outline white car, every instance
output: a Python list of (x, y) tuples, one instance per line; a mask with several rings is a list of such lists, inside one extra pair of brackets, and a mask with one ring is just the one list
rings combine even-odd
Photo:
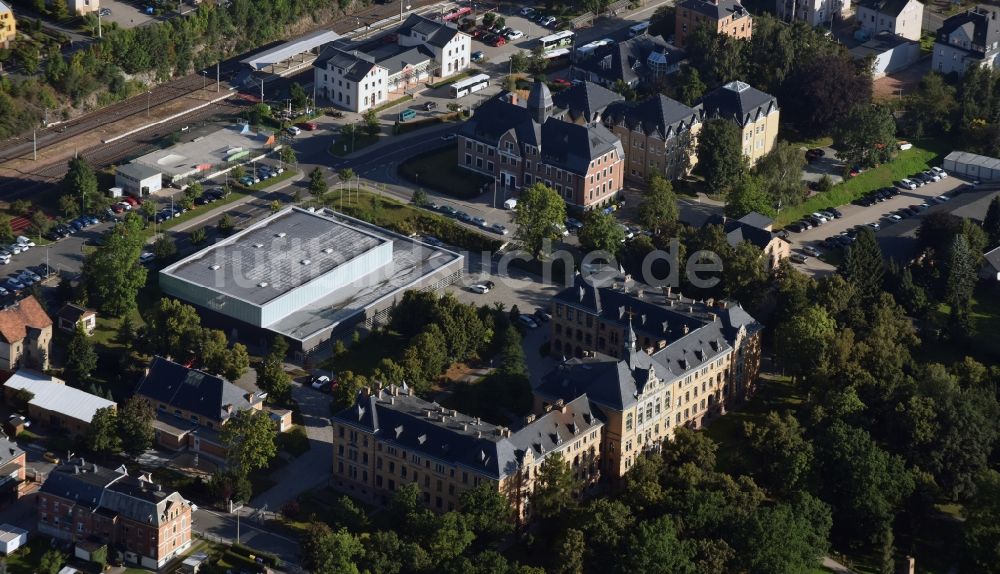
[(819, 220), (824, 223), (828, 221), (828, 218), (822, 214), (818, 212), (815, 212), (811, 214), (811, 215)]
[(530, 7), (524, 7), (520, 10), (520, 14), (523, 16), (528, 16), (532, 15), (535, 11), (534, 8)]
[(490, 291), (489, 287), (484, 284), (475, 284), (469, 287), (470, 291), (480, 294), (485, 294)]
[(142, 252), (139, 258), (139, 262), (144, 264), (153, 260), (156, 256), (151, 252)]
[(37, 245), (31, 240), (25, 236), (19, 236), (16, 238), (16, 242), (21, 245), (27, 247), (34, 247)]
[(911, 190), (915, 190), (918, 185), (909, 179), (902, 179), (899, 183), (903, 188)]
[(286, 130), (290, 135), (295, 136), (299, 135), (301, 133), (301, 129), (296, 126), (289, 126)]
[(19, 244), (14, 243), (7, 247), (7, 250), (11, 252), (13, 254), (20, 254), (23, 250), (24, 252), (24, 247)]
[(519, 30), (514, 29), (508, 32), (506, 36), (508, 40), (515, 40), (523, 37), (525, 35)]
[(311, 385), (312, 389), (321, 390), (331, 382), (328, 376), (323, 375), (321, 376), (315, 377)]
[(539, 21), (539, 25), (546, 26), (550, 26), (556, 22), (558, 20), (553, 16), (548, 16)]
[(941, 178), (947, 177), (949, 175), (946, 171), (939, 167), (931, 167), (930, 170)]

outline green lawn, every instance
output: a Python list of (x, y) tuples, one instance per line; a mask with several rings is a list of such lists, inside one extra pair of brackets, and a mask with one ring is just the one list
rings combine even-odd
[(343, 357), (328, 359), (321, 365), (323, 369), (335, 372), (351, 371), (356, 374), (369, 375), (383, 358), (397, 358), (405, 348), (408, 341), (399, 334), (376, 332), (354, 344), (348, 344), (349, 350)]
[(901, 152), (890, 162), (864, 172), (833, 187), (830, 191), (817, 194), (799, 205), (783, 208), (776, 218), (776, 227), (781, 227), (802, 218), (805, 214), (849, 203), (868, 192), (883, 187), (892, 186), (893, 182), (928, 168), (940, 154), (938, 150), (932, 149), (938, 142), (921, 142), (910, 149)]
[(449, 145), (440, 149), (434, 150), (411, 158), (399, 165), (399, 174), (403, 177), (417, 185), (433, 189), (439, 192), (462, 199), (468, 199), (478, 196), (483, 185), (493, 183), (492, 178), (469, 171), (459, 167), (456, 161), (456, 150), (454, 145)]
[(782, 412), (786, 410), (798, 411), (804, 399), (800, 390), (791, 381), (789, 377), (762, 375), (755, 394), (744, 406), (730, 412), (709, 424), (703, 432), (719, 444), (718, 457), (718, 467), (720, 471), (736, 475), (745, 474), (752, 462), (744, 459), (743, 455), (746, 451), (746, 441), (743, 431), (745, 423), (760, 423), (770, 411)]
[(20, 548), (6, 558), (8, 574), (35, 574), (39, 571), (38, 567), (42, 556), (50, 547), (49, 539), (42, 536), (31, 536), (27, 545)]
[(433, 84), (428, 84), (427, 88), (437, 89), (451, 84), (471, 76), (474, 72), (479, 74), (479, 70), (474, 69), (465, 71)]
[(332, 154), (339, 157), (344, 156), (369, 146), (377, 142), (382, 136), (379, 134), (373, 136), (365, 133), (357, 133), (352, 138), (338, 135), (329, 149)]
[[(948, 341), (937, 341), (924, 345), (927, 359), (947, 364), (960, 361), (966, 356), (971, 356), (988, 365), (1000, 362), (1000, 338), (995, 335), (1000, 332), (1000, 294), (997, 286), (979, 285), (971, 302), (971, 318), (974, 332), (969, 335), (969, 343), (955, 343)], [(950, 314), (950, 307), (941, 303), (933, 320), (939, 325), (946, 325)]]

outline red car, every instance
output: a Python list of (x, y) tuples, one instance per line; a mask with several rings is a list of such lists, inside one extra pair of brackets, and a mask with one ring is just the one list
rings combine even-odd
[(493, 41), (492, 45), (495, 47), (500, 47), (506, 44), (506, 40), (501, 36), (497, 36), (495, 40)]
[(316, 123), (314, 122), (305, 122), (301, 124), (301, 128), (307, 131), (315, 131), (318, 127)]
[(552, 81), (553, 84), (561, 88), (567, 88), (573, 85), (569, 81), (561, 78), (557, 78)]
[(140, 206), (140, 202), (135, 199), (134, 197), (130, 196), (124, 196), (123, 201), (128, 203), (134, 207)]

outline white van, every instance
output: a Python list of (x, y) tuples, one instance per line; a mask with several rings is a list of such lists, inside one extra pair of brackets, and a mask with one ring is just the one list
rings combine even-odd
[(504, 205), (504, 208), (508, 210), (512, 210), (516, 209), (517, 201), (517, 200), (512, 198), (505, 201), (503, 205)]
[(646, 33), (650, 25), (650, 21), (645, 21), (632, 26), (629, 29), (629, 36), (634, 37)]

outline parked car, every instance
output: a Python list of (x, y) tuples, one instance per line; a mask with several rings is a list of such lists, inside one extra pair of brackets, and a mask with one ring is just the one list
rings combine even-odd
[(503, 36), (499, 35), (494, 35), (492, 41), (488, 43), (494, 47), (500, 47), (506, 45), (506, 40)]
[(469, 290), (475, 293), (482, 294), (486, 294), (491, 290), (486, 285), (479, 283), (469, 286)]
[(905, 178), (895, 183), (897, 186), (909, 190), (914, 190), (918, 187), (914, 182), (909, 179)]
[(868, 226), (869, 227), (875, 231), (879, 231), (881, 228), (880, 224), (876, 222), (872, 222), (867, 224)]
[(296, 136), (300, 134), (301, 133), (301, 129), (299, 127), (295, 126), (290, 126), (286, 128), (286, 132), (292, 136)]
[[(816, 248), (810, 245), (802, 246), (802, 251), (810, 255), (817, 257), (820, 255), (820, 251)], [(827, 239), (832, 239), (831, 237)]]
[(792, 253), (789, 259), (793, 262), (803, 264), (808, 261), (808, 257), (799, 253)]
[(843, 217), (843, 213), (837, 209), (835, 208), (829, 208), (827, 211), (831, 213), (834, 217), (838, 219)]
[(923, 176), (933, 182), (939, 181), (942, 177), (940, 175), (931, 170), (927, 170), (921, 173)]
[(139, 257), (139, 263), (143, 264), (147, 263), (153, 260), (156, 256), (151, 252), (142, 252)]
[(818, 160), (822, 158), (826, 155), (824, 150), (819, 148), (814, 148), (806, 151), (805, 156), (808, 162), (812, 162)]
[(520, 15), (525, 16), (531, 17), (534, 13), (535, 9), (531, 7), (524, 7), (520, 9)]
[(433, 110), (437, 108), (437, 103), (433, 101), (429, 101), (424, 104), (424, 107), (425, 111), (429, 111)]
[(498, 223), (496, 223), (490, 226), (490, 230), (500, 235), (507, 235), (508, 231), (506, 227)]
[(814, 212), (811, 214), (813, 218), (820, 220), (821, 223), (824, 223), (828, 221), (828, 218), (823, 215), (822, 213), (818, 212)]
[(33, 241), (27, 237), (22, 235), (16, 237), (16, 242), (26, 248), (35, 247), (36, 244)]
[(522, 38), (524, 35), (522, 31), (515, 29), (511, 29), (506, 35), (507, 40), (514, 40)]
[(485, 60), (485, 56), (484, 52), (480, 51), (477, 51), (472, 53), (470, 58), (472, 62), (480, 62), (484, 60)]
[(939, 178), (944, 178), (948, 176), (948, 174), (946, 171), (939, 167), (931, 167), (930, 170), (932, 172), (939, 176)]
[(941, 195), (936, 197), (935, 199), (937, 199), (942, 202), (945, 202), (950, 200), (950, 197), (946, 196), (948, 195)]
[(519, 323), (528, 328), (534, 329), (538, 327), (539, 325), (531, 315), (521, 314), (518, 318)]
[(920, 187), (926, 184), (926, 182), (922, 176), (922, 174), (912, 174), (907, 179), (912, 182), (918, 187)]
[(464, 211), (457, 211), (454, 216), (460, 221), (467, 223), (472, 223), (472, 217)]
[(11, 277), (6, 280), (5, 285), (10, 291), (19, 291), (24, 290), (26, 286), (15, 278)]
[(573, 85), (567, 80), (562, 78), (557, 78), (551, 81), (556, 86), (563, 88), (568, 88)]
[(799, 233), (803, 231), (803, 229), (800, 223), (791, 223), (785, 227), (785, 229), (796, 233)]
[(301, 128), (307, 131), (314, 131), (318, 129), (318, 123), (309, 121), (311, 122), (304, 122), (300, 124)]
[(436, 247), (441, 247), (443, 244), (443, 242), (433, 236), (427, 236), (424, 237), (423, 241), (429, 245)]
[(442, 205), (438, 208), (440, 212), (450, 216), (457, 216), (458, 210), (448, 205)]
[(324, 375), (314, 377), (310, 385), (313, 389), (320, 390), (328, 389), (330, 385), (330, 377)]
[(59, 457), (52, 452), (45, 452), (43, 455), (43, 459), (53, 464), (57, 464), (58, 465), (61, 461)]
[(553, 25), (557, 22), (557, 18), (553, 16), (545, 16), (538, 22), (543, 26), (549, 27)]
[(542, 308), (539, 308), (534, 311), (534, 317), (538, 320), (542, 322), (548, 322), (552, 317), (550, 313), (546, 309)]
[(473, 217), (471, 223), (480, 227), (484, 228), (488, 226), (488, 224), (485, 218), (479, 217)]

